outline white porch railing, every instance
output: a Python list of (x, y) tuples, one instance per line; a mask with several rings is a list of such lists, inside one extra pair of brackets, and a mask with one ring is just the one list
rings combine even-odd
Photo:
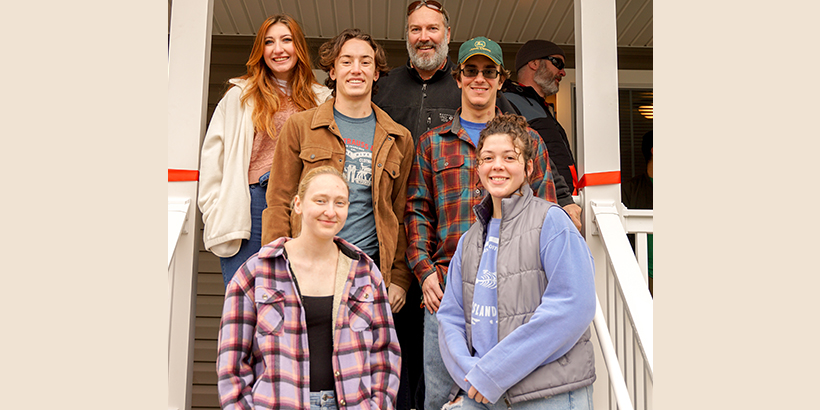
[(168, 267), (171, 268), (171, 264), (180, 235), (189, 233), (184, 228), (185, 223), (188, 218), (190, 199), (185, 199), (169, 198), (168, 203)]
[(636, 239), (635, 248), (635, 255), (644, 278), (648, 283), (648, 234), (653, 234), (653, 210), (642, 210), (628, 209), (622, 204), (618, 204), (617, 206), (621, 221), (627, 234), (635, 234)]
[[(168, 409), (190, 410), (193, 406), (193, 368), (198, 262), (198, 248), (201, 243), (201, 235), (197, 227), (196, 201), (198, 188), (199, 148), (206, 129), (207, 103), (210, 63), (214, 0), (174, 0), (169, 2), (168, 63), (168, 168), (169, 226), (178, 215), (171, 215), (170, 200), (178, 197), (188, 201), (187, 218), (180, 230), (169, 231), (169, 273), (170, 307), (168, 370)], [(171, 170), (184, 171), (182, 179), (171, 179)], [(171, 242), (177, 245), (171, 249)]]
[(184, 309), (186, 303), (181, 304), (179, 299), (175, 300), (175, 296), (180, 294), (175, 287), (176, 283), (190, 283), (192, 280), (187, 269), (179, 268), (176, 263), (177, 259), (185, 259), (189, 255), (178, 255), (180, 250), (177, 246), (183, 236), (189, 234), (186, 227), (191, 209), (191, 200), (187, 198), (168, 198), (168, 284), (169, 288), (168, 321), (168, 345), (167, 358), (169, 370), (169, 410), (177, 410), (185, 407), (185, 399), (188, 394), (187, 389), (184, 384), (181, 386), (172, 373), (174, 371), (188, 373), (190, 366), (190, 343), (187, 336), (180, 338), (181, 328), (174, 329), (174, 323), (187, 322), (184, 317), (175, 317), (175, 304), (177, 307), (177, 316), (190, 315), (190, 309)]
[[(606, 252), (606, 279), (605, 294), (600, 295), (594, 323), (599, 342), (607, 369), (610, 387), (609, 409), (642, 410), (652, 409), (653, 375), (653, 304), (645, 277), (646, 255), (646, 233), (652, 233), (652, 210), (626, 210), (621, 204), (592, 202), (594, 234), (600, 237)], [(638, 234), (637, 253), (644, 261), (640, 265), (626, 236), (626, 232)]]

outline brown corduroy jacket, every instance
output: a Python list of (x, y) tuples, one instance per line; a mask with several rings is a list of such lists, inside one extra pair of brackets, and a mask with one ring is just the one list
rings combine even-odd
[[(262, 246), (282, 236), (293, 237), (298, 236), (301, 224), (291, 211), (291, 200), (295, 196), (299, 181), (311, 169), (325, 165), (332, 165), (343, 174), (346, 148), (334, 119), (333, 110), (335, 99), (331, 99), (316, 108), (293, 114), (286, 122), (281, 130), (274, 155), (266, 197), (267, 207), (262, 214)], [(411, 274), (405, 260), (405, 252), (407, 245), (403, 221), (407, 192), (407, 182), (414, 155), (413, 141), (409, 131), (391, 119), (389, 115), (371, 103), (376, 119), (372, 161), (373, 166), (372, 185), (373, 208), (379, 245), (379, 264), (387, 287), (393, 282), (407, 291), (411, 282)]]

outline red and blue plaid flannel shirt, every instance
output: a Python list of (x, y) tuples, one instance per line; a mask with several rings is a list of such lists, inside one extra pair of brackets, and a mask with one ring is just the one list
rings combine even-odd
[[(286, 238), (279, 238), (261, 249), (241, 267), (227, 287), (219, 334), (217, 365), (219, 398), (223, 409), (309, 409), (310, 370), (307, 327), (301, 301), (283, 254)], [(350, 272), (341, 295), (341, 302), (335, 319), (332, 364), (339, 409), (393, 409), (399, 384), (400, 350), (382, 276), (372, 261), (356, 248), (336, 237), (337, 244), (344, 253), (353, 259)]]
[[(459, 239), (475, 221), (474, 208), (486, 194), (478, 177), (475, 147), (466, 131), (461, 127), (459, 117), (461, 111), (460, 107), (452, 121), (428, 131), (420, 137), (408, 182), (408, 194), (405, 216), (405, 224), (408, 242), (407, 253), (409, 265), (421, 284), (428, 275), (438, 273), (440, 283), (444, 284), (450, 260), (455, 252)], [(537, 132), (528, 127), (529, 135), (537, 146), (530, 182), (535, 195), (551, 202), (556, 202), (555, 190), (545, 145)], [(496, 115), (501, 115), (501, 111), (496, 107)]]

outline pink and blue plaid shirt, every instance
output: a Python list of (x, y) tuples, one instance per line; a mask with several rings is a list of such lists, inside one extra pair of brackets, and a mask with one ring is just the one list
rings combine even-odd
[[(223, 409), (309, 409), (310, 375), (307, 326), (300, 296), (292, 279), (283, 251), (287, 238), (280, 238), (262, 248), (239, 269), (227, 288), (219, 335), (217, 365), (219, 398)], [(332, 364), (339, 409), (393, 409), (399, 384), (400, 352), (386, 290), (380, 273), (371, 260), (355, 247), (336, 237), (338, 247), (353, 260), (341, 297), (341, 301), (334, 324), (334, 342)]]

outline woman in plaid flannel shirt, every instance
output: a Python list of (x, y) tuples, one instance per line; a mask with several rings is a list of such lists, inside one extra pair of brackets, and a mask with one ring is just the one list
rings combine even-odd
[(345, 224), (348, 208), (348, 187), (341, 175), (331, 166), (313, 169), (301, 181), (292, 205), (293, 211), (301, 217), (301, 232), (298, 238), (280, 238), (266, 245), (243, 265), (228, 285), (219, 334), (217, 365), (219, 398), (223, 409), (393, 409), (399, 382), (400, 350), (381, 273), (370, 258), (354, 246), (335, 236)]

